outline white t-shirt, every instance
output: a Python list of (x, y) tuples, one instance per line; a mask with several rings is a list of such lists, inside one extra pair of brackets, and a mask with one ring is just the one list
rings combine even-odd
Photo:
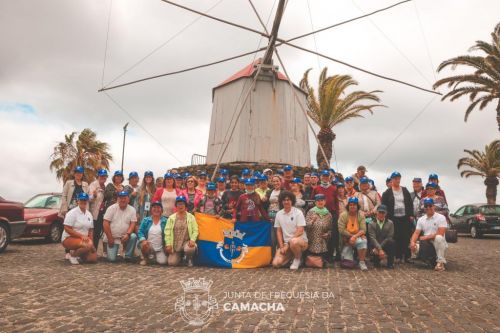
[[(127, 233), (129, 227), (132, 222), (137, 223), (136, 211), (133, 207), (129, 205), (124, 209), (120, 209), (119, 204), (115, 203), (109, 207), (106, 211), (104, 215), (104, 220), (108, 220), (110, 223), (111, 233), (114, 239), (119, 239)], [(105, 232), (103, 235), (103, 241), (107, 243), (107, 238)]]
[(438, 213), (434, 213), (434, 215), (430, 218), (426, 215), (424, 215), (418, 219), (416, 227), (417, 230), (421, 230), (424, 236), (430, 235), (431, 234), (435, 234), (439, 228), (446, 228), (448, 227), (446, 219), (444, 215)]
[[(292, 207), (290, 213), (285, 213), (285, 210), (283, 209), (277, 212), (275, 220), (274, 227), (276, 228), (280, 227), (282, 230), (284, 242), (288, 242), (294, 235), (296, 231), (297, 227), (305, 227), (306, 225), (305, 219), (303, 214), (301, 210), (295, 207)], [(301, 236), (303, 240), (308, 241), (307, 236), (305, 230)]]
[(148, 232), (148, 240), (151, 244), (154, 250), (157, 251), (161, 251), (163, 246), (162, 237), (161, 223), (159, 222), (155, 225), (153, 222)]
[[(85, 236), (88, 236), (88, 231), (94, 227), (92, 214), (87, 210), (84, 212), (81, 211), (80, 207), (75, 207), (68, 212), (65, 216), (64, 225), (71, 226), (77, 232)], [(63, 231), (62, 237), (62, 241), (63, 241), (70, 236), (66, 231)]]

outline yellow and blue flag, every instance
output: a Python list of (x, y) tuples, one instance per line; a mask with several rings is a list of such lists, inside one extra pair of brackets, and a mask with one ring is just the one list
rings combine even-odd
[(272, 259), (271, 248), (272, 244), (271, 239), (271, 223), (266, 221), (250, 222), (237, 222), (233, 224), (230, 220), (219, 218), (206, 214), (196, 213), (195, 215), (199, 231), (198, 242), (198, 254), (194, 261), (198, 265), (231, 268), (254, 268), (268, 266)]

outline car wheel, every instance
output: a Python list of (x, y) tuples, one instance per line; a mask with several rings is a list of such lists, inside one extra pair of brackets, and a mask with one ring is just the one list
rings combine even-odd
[(51, 226), (49, 235), (46, 237), (47, 241), (49, 241), (55, 243), (59, 243), (61, 240), (63, 230), (61, 225), (58, 223), (53, 223)]
[(9, 230), (5, 224), (0, 223), (0, 253), (2, 253), (8, 245), (10, 236), (9, 234)]
[(482, 237), (482, 235), (479, 230), (478, 230), (476, 226), (472, 225), (470, 229), (470, 233), (472, 238), (477, 239)]

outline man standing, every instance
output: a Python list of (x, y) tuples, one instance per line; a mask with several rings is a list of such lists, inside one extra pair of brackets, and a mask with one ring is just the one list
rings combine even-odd
[(128, 180), (129, 184), (124, 187), (124, 191), (128, 191), (130, 197), (129, 204), (130, 205), (138, 212), (138, 204), (139, 200), (138, 199), (140, 190), (139, 179), (140, 181), (138, 172), (134, 171), (133, 171), (129, 173), (129, 177)]
[(297, 270), (301, 263), (302, 254), (308, 248), (308, 240), (304, 228), (306, 224), (304, 216), (301, 210), (295, 207), (295, 197), (293, 193), (284, 190), (280, 195), (279, 201), (283, 209), (277, 212), (274, 225), (277, 231), (277, 237), (279, 248), (272, 262), (274, 268), (278, 268), (284, 266), (293, 259), (293, 261), (290, 267), (291, 270)]
[(311, 174), (311, 184), (310, 184), (312, 188), (316, 187), (319, 183), (319, 177), (318, 173), (314, 172), (312, 173)]
[[(448, 246), (445, 238), (445, 234), (447, 227), (447, 222), (445, 216), (435, 212), (434, 202), (432, 198), (424, 198), (424, 208), (426, 214), (418, 219), (416, 229), (412, 236), (410, 245), (411, 251), (421, 259), (433, 265), (436, 261), (435, 270), (438, 271), (444, 271), (446, 262), (445, 253)], [(417, 246), (417, 240), (419, 240), (419, 246)]]
[(100, 238), (101, 239), (103, 231), (103, 219), (105, 211), (104, 192), (106, 185), (106, 181), (108, 177), (108, 172), (104, 169), (100, 169), (97, 174), (97, 179), (92, 182), (89, 186), (90, 200), (89, 209), (93, 217), (94, 226), (93, 235), (93, 244), (97, 252)]
[(294, 178), (293, 174), (293, 170), (292, 166), (288, 165), (287, 165), (283, 168), (284, 174), (283, 188), (288, 191), (291, 191), (291, 186), (292, 181)]
[(125, 260), (131, 260), (137, 241), (137, 237), (134, 231), (137, 220), (136, 212), (134, 208), (128, 204), (129, 202), (129, 195), (127, 191), (122, 191), (117, 194), (118, 198), (118, 202), (110, 206), (106, 211), (104, 215), (103, 230), (104, 228), (104, 237), (103, 242), (107, 242), (107, 254), (108, 260), (112, 262), (116, 261), (120, 242), (125, 250)]
[(414, 211), (410, 192), (404, 187), (400, 186), (401, 176), (400, 172), (394, 171), (391, 175), (391, 187), (384, 192), (382, 198), (382, 204), (386, 205), (388, 218), (392, 220), (394, 224), (395, 255), (397, 264), (402, 261), (409, 262), (410, 258), (409, 243), (411, 232), (411, 224), (413, 221), (414, 215)]
[(387, 268), (394, 269), (394, 242), (393, 238), (394, 234), (394, 226), (391, 220), (386, 219), (387, 207), (382, 204), (377, 208), (377, 212), (375, 222), (368, 225), (369, 240), (372, 256), (373, 254), (373, 262), (375, 267), (380, 267), (380, 261), (385, 258), (387, 258)]
[(366, 171), (367, 173), (366, 167), (361, 165), (362, 166), (358, 166), (357, 171), (356, 173), (352, 175), (352, 178), (354, 182), (354, 188), (357, 190), (355, 191), (360, 191), (360, 182), (361, 178), (366, 176)]

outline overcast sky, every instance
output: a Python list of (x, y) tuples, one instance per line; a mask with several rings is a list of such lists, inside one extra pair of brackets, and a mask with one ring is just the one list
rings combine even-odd
[[(115, 160), (112, 171), (120, 167), (123, 124), (130, 121), (125, 158), (125, 172), (152, 170), (158, 175), (175, 166), (189, 165), (192, 153), (206, 154), (211, 108), (211, 89), (252, 61), (254, 57), (250, 56), (208, 68), (146, 82), (110, 91), (110, 95), (158, 141), (156, 141), (103, 94), (97, 92), (101, 85), (110, 0), (15, 0), (0, 0), (0, 154), (1, 196), (23, 202), (36, 193), (61, 190), (62, 186), (48, 169), (52, 147), (68, 133), (89, 127), (98, 133), (98, 138), (109, 143)], [(498, 136), (493, 104), (481, 112), (473, 112), (466, 124), (463, 119), (467, 101), (442, 102), (431, 94), (377, 78), (283, 45), (279, 50), (291, 77), (296, 84), (308, 68), (313, 68), (310, 77), (315, 86), (320, 67), (327, 66), (330, 74), (350, 74), (360, 83), (359, 88), (365, 90), (382, 90), (381, 99), (387, 108), (377, 109), (374, 115), (350, 121), (333, 129), (337, 136), (335, 147), (337, 159), (332, 165), (345, 175), (353, 173), (359, 163), (367, 166), (369, 175), (383, 189), (386, 176), (396, 169), (403, 174), (402, 182), (411, 188), (411, 180), (415, 175), (426, 179), (429, 173), (438, 173), (452, 210), (465, 203), (485, 201), (485, 188), (480, 178), (461, 179), (456, 167), (457, 160), (464, 155), (463, 149), (482, 149)], [(435, 69), (442, 60), (466, 53), (476, 40), (491, 41), (490, 33), (499, 20), (500, 4), (499, 0), (419, 0), (404, 4), (385, 12), (317, 34), (315, 43), (312, 37), (300, 39), (296, 43), (381, 74), (430, 88), (435, 80), (451, 72), (436, 73)], [(159, 46), (172, 39), (164, 46), (115, 82), (119, 83), (213, 61), (256, 49), (266, 43), (258, 35), (203, 18), (198, 20), (178, 35), (179, 31), (196, 19), (196, 15), (156, 0), (119, 0), (112, 4), (104, 83), (110, 82)], [(353, 0), (339, 1), (296, 0), (288, 2), (280, 30), (280, 38), (288, 38), (390, 5), (397, 0)], [(179, 1), (184, 5), (205, 11), (215, 5), (210, 14), (261, 30), (247, 0)], [(261, 14), (267, 20), (275, 0), (253, 0)], [(310, 134), (312, 161), (316, 152), (316, 144)], [(408, 126), (427, 104), (425, 111)]]

